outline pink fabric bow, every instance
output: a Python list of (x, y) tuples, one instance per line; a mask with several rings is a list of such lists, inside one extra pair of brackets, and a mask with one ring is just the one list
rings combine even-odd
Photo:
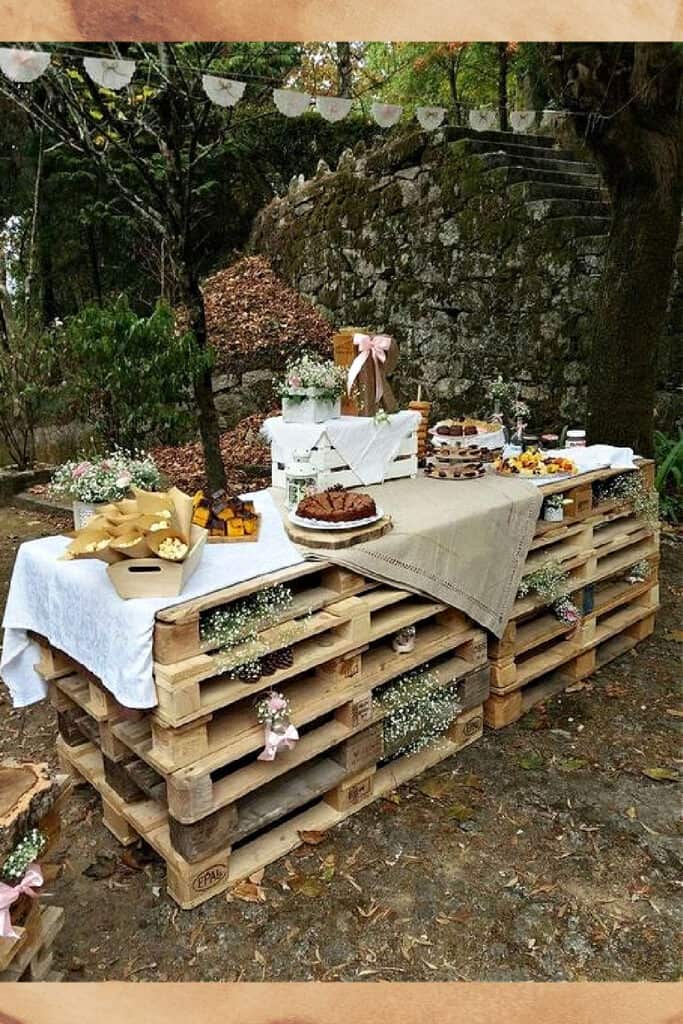
[(356, 333), (353, 338), (353, 343), (359, 350), (349, 369), (347, 387), (347, 393), (350, 394), (354, 382), (368, 358), (372, 358), (375, 370), (375, 400), (378, 402), (382, 396), (384, 388), (383, 377), (380, 371), (380, 364), (386, 362), (387, 355), (392, 343), (392, 338), (387, 335), (370, 335)]
[(276, 732), (269, 723), (266, 723), (264, 740), (265, 746), (264, 750), (258, 755), (258, 760), (265, 761), (273, 761), (276, 757), (280, 749), (288, 750), (293, 748), (299, 737), (297, 729), (290, 723), (287, 727), (284, 732)]
[(34, 891), (34, 887), (38, 888), (42, 886), (44, 879), (39, 865), (34, 862), (27, 867), (24, 877), (15, 887), (0, 882), (0, 938), (17, 938), (18, 934), (12, 926), (10, 915), (10, 908), (19, 898), (23, 893), (33, 898), (37, 897), (38, 893)]

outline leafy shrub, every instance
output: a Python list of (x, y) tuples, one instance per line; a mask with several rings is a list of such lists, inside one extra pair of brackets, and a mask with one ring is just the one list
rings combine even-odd
[(121, 297), (105, 306), (90, 305), (68, 322), (65, 332), (67, 373), (80, 415), (94, 426), (96, 432), (108, 448), (120, 447), (129, 449), (157, 444), (174, 444), (187, 439), (196, 426), (192, 395), (192, 384), (205, 366), (206, 355), (201, 352), (190, 332), (176, 331), (172, 309), (167, 304), (159, 302), (151, 316), (140, 316), (132, 310), (126, 298)]
[(52, 376), (55, 365), (55, 346), (53, 337), (30, 326), (17, 327), (3, 336), (0, 345), (0, 435), (13, 462), (21, 469), (33, 467), (35, 459), (35, 429), (42, 419), (54, 389)]
[(659, 494), (661, 514), (663, 518), (675, 523), (680, 522), (683, 518), (683, 427), (679, 427), (679, 438), (668, 436), (661, 432), (655, 432), (655, 457), (656, 463), (655, 486)]

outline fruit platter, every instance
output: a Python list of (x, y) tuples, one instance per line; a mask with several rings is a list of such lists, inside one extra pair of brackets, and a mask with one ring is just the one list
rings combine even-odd
[(447, 446), (470, 445), (475, 444), (480, 447), (489, 448), (502, 448), (505, 442), (505, 435), (500, 424), (495, 422), (488, 422), (469, 417), (462, 416), (458, 418), (441, 420), (430, 430), (431, 442), (434, 447)]
[(525, 478), (532, 478), (537, 481), (555, 479), (578, 474), (578, 467), (571, 459), (561, 456), (551, 456), (543, 452), (527, 450), (518, 454), (497, 458), (494, 463), (494, 469), (498, 474), (506, 476), (517, 476)]

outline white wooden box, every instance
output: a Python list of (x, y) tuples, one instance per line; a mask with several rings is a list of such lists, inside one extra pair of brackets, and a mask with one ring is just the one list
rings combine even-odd
[[(364, 486), (360, 479), (330, 442), (325, 431), (311, 451), (311, 460), (318, 469), (328, 474), (328, 485), (340, 484), (345, 487), (353, 487)], [(417, 427), (409, 432), (401, 443), (397, 454), (387, 468), (385, 474), (385, 481), (416, 476), (418, 468), (418, 448)], [(272, 486), (285, 489), (285, 476), (286, 454), (273, 442), (272, 449)]]

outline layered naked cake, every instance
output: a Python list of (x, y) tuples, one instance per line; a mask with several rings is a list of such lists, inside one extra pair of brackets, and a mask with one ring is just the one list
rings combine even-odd
[(376, 514), (376, 505), (374, 501), (369, 495), (340, 489), (332, 489), (322, 492), (314, 493), (302, 499), (296, 509), (296, 514), (302, 518), (313, 519), (331, 523), (350, 522), (371, 517)]

